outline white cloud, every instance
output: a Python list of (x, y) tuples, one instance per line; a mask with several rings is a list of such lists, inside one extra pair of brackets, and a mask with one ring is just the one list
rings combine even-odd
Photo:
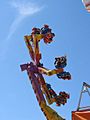
[(40, 7), (34, 3), (28, 2), (28, 3), (24, 1), (23, 2), (19, 2), (13, 1), (11, 4), (13, 7), (17, 9), (19, 14), (25, 16), (31, 15), (37, 13), (35, 12), (39, 12), (42, 8), (43, 7)]
[(14, 0), (13, 2), (10, 2), (10, 4), (13, 10), (14, 8), (16, 11), (16, 18), (12, 21), (11, 26), (10, 26), (8, 35), (4, 41), (3, 40), (2, 45), (0, 48), (1, 49), (3, 49), (2, 47), (3, 45), (4, 46), (4, 50), (5, 51), (0, 50), (0, 57), (4, 58), (1, 56), (5, 56), (6, 53), (9, 47), (10, 41), (10, 39), (15, 32), (16, 30), (23, 20), (24, 19), (27, 17), (32, 15), (40, 11), (43, 7), (41, 7), (34, 3), (30, 2), (26, 2), (25, 0), (23, 1), (18, 1)]
[(13, 22), (12, 23), (10, 27), (10, 29), (7, 39), (11, 39), (10, 38), (12, 35), (16, 30), (19, 25), (23, 20), (24, 19), (28, 16), (30, 16), (38, 12), (43, 8), (41, 7), (40, 7), (34, 3), (28, 2), (28, 3), (24, 1), (23, 2), (19, 1), (21, 2), (14, 1), (12, 3), (11, 1), (11, 6), (16, 9), (17, 13), (17, 15)]
[(18, 16), (18, 18), (17, 16), (11, 24), (10, 28), (9, 29), (9, 33), (6, 39), (6, 41), (8, 41), (16, 30), (17, 28), (24, 18), (24, 16)]

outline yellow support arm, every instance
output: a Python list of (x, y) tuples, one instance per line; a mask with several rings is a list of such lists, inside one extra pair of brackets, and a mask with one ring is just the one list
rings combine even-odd
[(34, 61), (34, 52), (32, 46), (30, 42), (31, 36), (24, 36), (24, 39), (27, 47), (29, 51), (29, 55), (30, 54), (33, 61)]
[(45, 115), (47, 119), (48, 120), (66, 120), (64, 119), (59, 115), (57, 115), (59, 114), (55, 111), (44, 102), (40, 102), (42, 103), (40, 105), (41, 109)]
[(41, 74), (45, 74), (49, 76), (60, 73), (64, 71), (63, 68), (56, 69), (50, 70), (47, 69), (43, 67), (38, 67), (39, 71)]

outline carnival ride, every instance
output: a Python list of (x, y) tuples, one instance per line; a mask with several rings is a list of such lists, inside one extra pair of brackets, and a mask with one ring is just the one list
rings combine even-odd
[(32, 33), (29, 35), (24, 36), (25, 42), (27, 47), (29, 51), (30, 56), (32, 60), (31, 62), (24, 64), (20, 65), (22, 71), (26, 70), (30, 80), (38, 101), (42, 111), (48, 120), (64, 120), (56, 111), (52, 109), (49, 105), (55, 102), (57, 106), (65, 105), (66, 102), (67, 104), (67, 99), (69, 99), (69, 94), (63, 91), (64, 92), (59, 92), (59, 94), (56, 93), (52, 88), (50, 84), (45, 82), (44, 75), (50, 76), (56, 74), (59, 79), (68, 80), (72, 79), (71, 78), (71, 74), (68, 72), (64, 71), (64, 67), (65, 68), (67, 64), (67, 60), (66, 56), (64, 56), (56, 57), (55, 59), (54, 66), (55, 64), (55, 69), (51, 70), (44, 67), (42, 63), (40, 63), (42, 56), (39, 49), (39, 43), (42, 39), (43, 40), (45, 44), (49, 44), (53, 41), (53, 37), (56, 35), (53, 33), (52, 34), (52, 30), (48, 25), (44, 25), (41, 29), (39, 28), (34, 28), (32, 29)]
[(90, 0), (82, 0), (82, 1), (84, 5), (86, 10), (90, 13)]
[(82, 97), (84, 93), (88, 93), (89, 97), (90, 95), (90, 90), (89, 92), (90, 85), (84, 82), (83, 83), (82, 90), (81, 91), (78, 105), (77, 110), (72, 112), (72, 120), (90, 120), (90, 106), (85, 106), (81, 107), (81, 103)]

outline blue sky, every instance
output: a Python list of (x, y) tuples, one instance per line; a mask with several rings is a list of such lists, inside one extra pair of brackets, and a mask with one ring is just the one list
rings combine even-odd
[[(41, 111), (37, 101), (31, 85), (28, 79), (26, 72), (20, 72), (20, 64), (29, 62), (31, 60), (24, 42), (23, 36), (29, 34), (31, 31), (32, 27), (41, 27), (45, 24), (49, 24), (55, 34), (54, 42), (46, 46), (42, 41), (40, 44), (40, 49), (42, 53), (42, 61), (44, 65), (48, 68), (53, 69), (54, 67), (54, 58), (57, 56), (67, 55), (68, 63), (65, 70), (70, 72), (72, 75), (72, 81), (66, 81), (58, 79), (55, 75), (50, 77), (45, 76), (46, 82), (50, 83), (57, 93), (60, 91), (65, 91), (70, 93), (70, 98), (65, 106), (58, 107), (54, 104), (50, 106), (56, 110), (59, 114), (67, 120), (71, 120), (71, 111), (76, 110), (77, 108), (79, 98), (82, 85), (83, 82), (90, 84), (90, 77), (89, 79), (90, 72), (89, 68), (90, 64), (89, 60), (90, 58), (90, 15), (85, 9), (83, 5), (81, 0), (74, 0), (76, 1), (68, 0), (45, 0), (12, 0), (1, 0), (0, 5), (0, 42), (1, 42), (0, 47), (0, 68), (1, 66), (0, 73), (0, 120), (44, 120), (46, 119)], [(87, 94), (83, 96), (82, 105), (90, 105), (90, 99)]]

